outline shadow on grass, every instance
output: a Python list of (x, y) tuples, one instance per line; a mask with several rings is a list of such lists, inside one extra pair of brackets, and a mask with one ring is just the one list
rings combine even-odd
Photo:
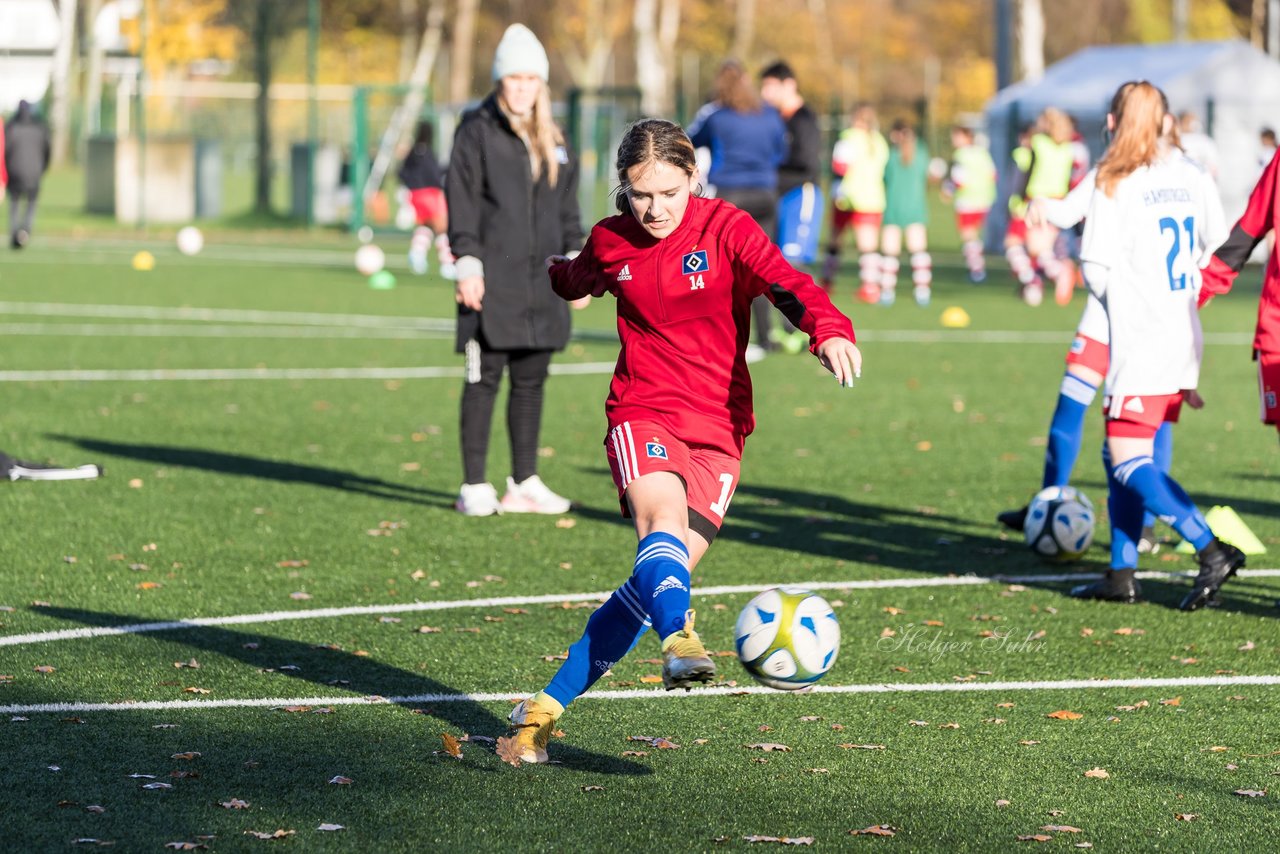
[[(398, 703), (444, 722), (456, 731), (492, 737), (507, 734), (508, 721), (443, 682), (343, 650), (208, 626), (194, 626), (153, 633), (169, 642), (235, 659), (259, 671), (273, 669), (273, 676), (324, 686), (330, 694), (351, 692), (355, 696), (402, 697), (422, 697), (421, 701), (404, 700)], [(647, 775), (653, 771), (629, 760), (587, 751), (559, 741), (552, 747), (555, 760), (570, 768), (613, 775)], [(42, 613), (87, 626), (114, 626), (151, 622), (136, 616), (46, 605), (38, 609)]]
[(68, 442), (86, 451), (133, 459), (156, 464), (198, 469), (217, 473), (279, 481), (285, 483), (300, 483), (354, 492), (377, 498), (414, 503), (429, 506), (451, 507), (455, 496), (451, 493), (400, 484), (339, 469), (281, 461), (205, 449), (175, 446), (119, 443), (111, 441), (47, 433), (47, 438)]

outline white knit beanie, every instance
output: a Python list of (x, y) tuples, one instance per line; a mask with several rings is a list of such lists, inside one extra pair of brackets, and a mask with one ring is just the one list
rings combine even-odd
[(545, 49), (534, 33), (523, 24), (513, 24), (507, 28), (497, 48), (492, 67), (492, 78), (495, 82), (507, 76), (515, 74), (535, 74), (546, 83), (549, 75), (549, 62)]

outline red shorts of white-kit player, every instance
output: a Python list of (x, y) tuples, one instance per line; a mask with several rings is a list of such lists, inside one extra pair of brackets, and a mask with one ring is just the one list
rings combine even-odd
[(1154, 395), (1109, 397), (1104, 400), (1104, 410), (1106, 417), (1106, 436), (1111, 437), (1140, 438), (1153, 438), (1163, 422), (1178, 422), (1183, 398), (1182, 392), (1169, 395)]
[(1073, 339), (1065, 360), (1068, 365), (1077, 365), (1091, 370), (1105, 377), (1108, 371), (1110, 351), (1109, 345), (1088, 336), (1078, 333)]
[(961, 231), (968, 229), (980, 229), (983, 225), (988, 214), (987, 210), (981, 210), (977, 211), (957, 211), (955, 214), (957, 229)]
[(432, 225), (447, 214), (446, 198), (443, 189), (432, 187), (414, 189), (410, 194), (410, 202), (415, 211), (416, 219), (419, 225)]
[(628, 420), (612, 426), (605, 442), (610, 469), (619, 495), (623, 517), (631, 516), (625, 494), (628, 487), (636, 478), (655, 472), (672, 472), (683, 480), (686, 490), (690, 527), (710, 543), (718, 532), (737, 485), (741, 460), (718, 449), (688, 445), (655, 422)]

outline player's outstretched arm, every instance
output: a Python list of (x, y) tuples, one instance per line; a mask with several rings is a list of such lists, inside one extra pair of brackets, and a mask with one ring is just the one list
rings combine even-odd
[(843, 387), (851, 388), (855, 378), (860, 377), (862, 358), (860, 351), (854, 343), (843, 337), (834, 337), (825, 340), (816, 348), (815, 353), (821, 364), (833, 374)]

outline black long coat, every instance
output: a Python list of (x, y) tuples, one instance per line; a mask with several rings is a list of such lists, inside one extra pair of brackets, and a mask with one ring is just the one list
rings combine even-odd
[(490, 349), (503, 350), (528, 349), (559, 350), (567, 344), (570, 326), (568, 305), (553, 293), (545, 266), (546, 257), (580, 249), (584, 240), (578, 204), (578, 162), (567, 146), (558, 150), (559, 172), (555, 187), (548, 184), (545, 167), (537, 182), (533, 181), (529, 152), (498, 106), (496, 96), (490, 95), (480, 106), (464, 115), (454, 137), (446, 183), (451, 251), (459, 258), (474, 256), (484, 264), (485, 293), (479, 314), (459, 305), (458, 349), (479, 331)]

